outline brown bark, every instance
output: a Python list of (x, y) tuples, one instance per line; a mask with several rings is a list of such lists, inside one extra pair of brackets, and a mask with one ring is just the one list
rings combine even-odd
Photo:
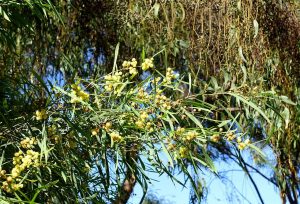
[(136, 180), (134, 175), (128, 168), (127, 172), (128, 174), (126, 178), (123, 182), (123, 186), (122, 186), (118, 196), (116, 200), (115, 199), (114, 204), (123, 204), (127, 203), (133, 191), (134, 187), (136, 183)]

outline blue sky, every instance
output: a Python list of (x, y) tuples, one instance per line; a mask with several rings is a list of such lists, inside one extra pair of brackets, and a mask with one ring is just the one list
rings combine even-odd
[[(242, 170), (237, 165), (232, 162), (226, 163), (223, 161), (217, 161), (215, 164), (220, 173), (226, 172), (226, 176), (229, 180), (221, 180), (212, 174), (206, 171), (200, 177), (204, 179), (209, 192), (206, 202), (202, 203), (215, 204), (260, 204), (260, 201), (250, 180)], [(154, 174), (150, 174), (151, 178), (158, 180), (160, 182), (152, 182), (149, 188), (154, 195), (167, 201), (166, 203), (179, 204), (189, 204), (189, 198), (190, 188), (184, 188), (177, 184), (174, 185), (168, 177), (164, 175), (160, 177)], [(265, 204), (280, 204), (281, 202), (279, 195), (273, 184), (270, 183), (257, 174), (253, 173), (251, 174), (258, 186)], [(137, 186), (130, 200), (130, 204), (138, 204), (142, 196), (142, 191), (141, 187)], [(259, 169), (268, 175), (270, 173), (267, 168)], [(178, 178), (183, 180), (183, 175), (179, 175)]]

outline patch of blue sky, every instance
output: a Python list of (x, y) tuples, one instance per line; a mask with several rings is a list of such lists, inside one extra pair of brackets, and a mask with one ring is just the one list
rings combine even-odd
[[(186, 185), (188, 186), (183, 186), (179, 184), (175, 181), (170, 178), (167, 174), (161, 174), (154, 172), (149, 171), (148, 170), (147, 175), (151, 180), (148, 191), (149, 189), (154, 194), (158, 194), (160, 198), (162, 198), (169, 203), (173, 203), (188, 204), (189, 193), (190, 191), (189, 184)], [(136, 204), (138, 204), (141, 200), (143, 196), (143, 188), (139, 185), (138, 184), (135, 188), (130, 200), (129, 199), (129, 203)], [(168, 166), (168, 158), (162, 150), (158, 154), (160, 159), (164, 166)], [(182, 184), (185, 181), (184, 174), (180, 173), (175, 169), (174, 171), (174, 175), (178, 175), (176, 177)], [(144, 156), (143, 161), (146, 161), (146, 158)], [(155, 146), (159, 149), (159, 144)]]
[[(219, 172), (219, 176), (218, 177), (210, 171), (205, 170), (201, 171), (202, 173), (198, 174), (198, 179), (200, 179), (207, 188), (208, 193), (206, 198), (202, 203), (213, 204), (259, 204), (261, 203), (251, 181), (244, 171), (235, 163), (221, 160), (219, 160), (214, 162)], [(178, 184), (172, 182), (172, 180), (166, 174), (159, 175), (155, 173), (149, 173), (148, 176), (156, 181), (151, 182), (149, 188), (153, 194), (160, 198), (163, 198), (166, 202), (162, 203), (183, 204), (189, 204), (190, 189), (188, 183), (185, 188)], [(254, 171), (250, 171), (252, 178), (255, 180), (263, 199), (264, 203), (269, 203), (276, 204), (281, 202), (279, 194), (274, 185), (262, 177)], [(129, 203), (138, 204), (144, 192), (140, 186), (136, 186)], [(267, 175), (272, 173), (269, 168), (260, 168), (261, 172)], [(247, 162), (251, 163), (248, 150), (243, 153), (245, 158), (248, 158)], [(184, 174), (180, 174), (176, 177), (183, 182), (184, 179)]]
[(95, 58), (95, 54), (96, 48), (94, 47), (89, 47), (89, 49), (88, 47), (84, 53), (84, 58), (85, 62), (91, 62), (91, 66), (94, 67), (96, 63), (98, 65), (103, 65), (105, 62), (105, 56), (101, 51), (101, 49), (99, 55), (98, 55), (96, 60)]
[[(43, 80), (46, 85), (48, 88), (49, 89), (53, 87), (51, 86), (55, 86), (62, 87), (65, 85), (65, 79), (63, 73), (59, 71), (56, 71), (58, 72), (54, 75), (49, 74), (43, 77)], [(48, 64), (47, 66), (47, 70), (54, 70), (54, 66), (52, 64)]]

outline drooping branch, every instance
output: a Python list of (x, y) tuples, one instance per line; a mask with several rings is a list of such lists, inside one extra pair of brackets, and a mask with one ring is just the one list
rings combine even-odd
[(249, 172), (249, 171), (245, 163), (246, 163), (240, 154), (239, 160), (241, 163), (241, 165), (240, 165), (244, 170), (248, 176), (255, 189), (256, 192), (262, 204), (264, 204), (264, 202), (260, 192), (254, 180)]

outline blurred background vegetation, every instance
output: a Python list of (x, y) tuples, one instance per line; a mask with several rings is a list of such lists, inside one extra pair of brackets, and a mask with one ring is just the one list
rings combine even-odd
[[(300, 3), (296, 0), (247, 0), (157, 1), (135, 0), (119, 1), (97, 0), (28, 0), (24, 1), (12, 0), (0, 0), (0, 108), (1, 114), (0, 125), (1, 147), (4, 151), (1, 161), (12, 156), (14, 150), (8, 144), (20, 141), (22, 129), (36, 125), (31, 122), (32, 114), (43, 107), (54, 107), (60, 98), (50, 89), (56, 85), (61, 86), (75, 82), (76, 77), (86, 80), (94, 80), (113, 71), (115, 59), (119, 65), (125, 59), (137, 58), (141, 60), (146, 56), (152, 56), (159, 52), (154, 59), (158, 71), (164, 72), (169, 67), (175, 67), (193, 86), (189, 89), (185, 87), (187, 94), (208, 93), (198, 99), (211, 105), (214, 114), (211, 118), (222, 121), (234, 118), (242, 130), (246, 129), (260, 150), (269, 149), (267, 158), (262, 159), (254, 150), (251, 154), (258, 164), (253, 166), (245, 162), (241, 154), (223, 143), (209, 143), (207, 152), (212, 159), (234, 159), (250, 177), (249, 169), (256, 171), (278, 188), (283, 203), (297, 203), (300, 190), (299, 182), (300, 108), (299, 102), (300, 72)], [(258, 107), (272, 123), (268, 123), (257, 116), (257, 109), (252, 107)], [(268, 167), (272, 173), (268, 176), (259, 171), (264, 167)], [(245, 101), (250, 110), (241, 108), (240, 103)], [(199, 202), (199, 197), (195, 199), (191, 194), (191, 202)], [(78, 197), (79, 193), (75, 191), (68, 196)], [(92, 93), (86, 81), (82, 85)], [(2, 192), (1, 197), (15, 197)], [(199, 188), (199, 194), (203, 196), (203, 189)], [(238, 100), (235, 94), (245, 97)], [(75, 154), (82, 154), (81, 150)]]

